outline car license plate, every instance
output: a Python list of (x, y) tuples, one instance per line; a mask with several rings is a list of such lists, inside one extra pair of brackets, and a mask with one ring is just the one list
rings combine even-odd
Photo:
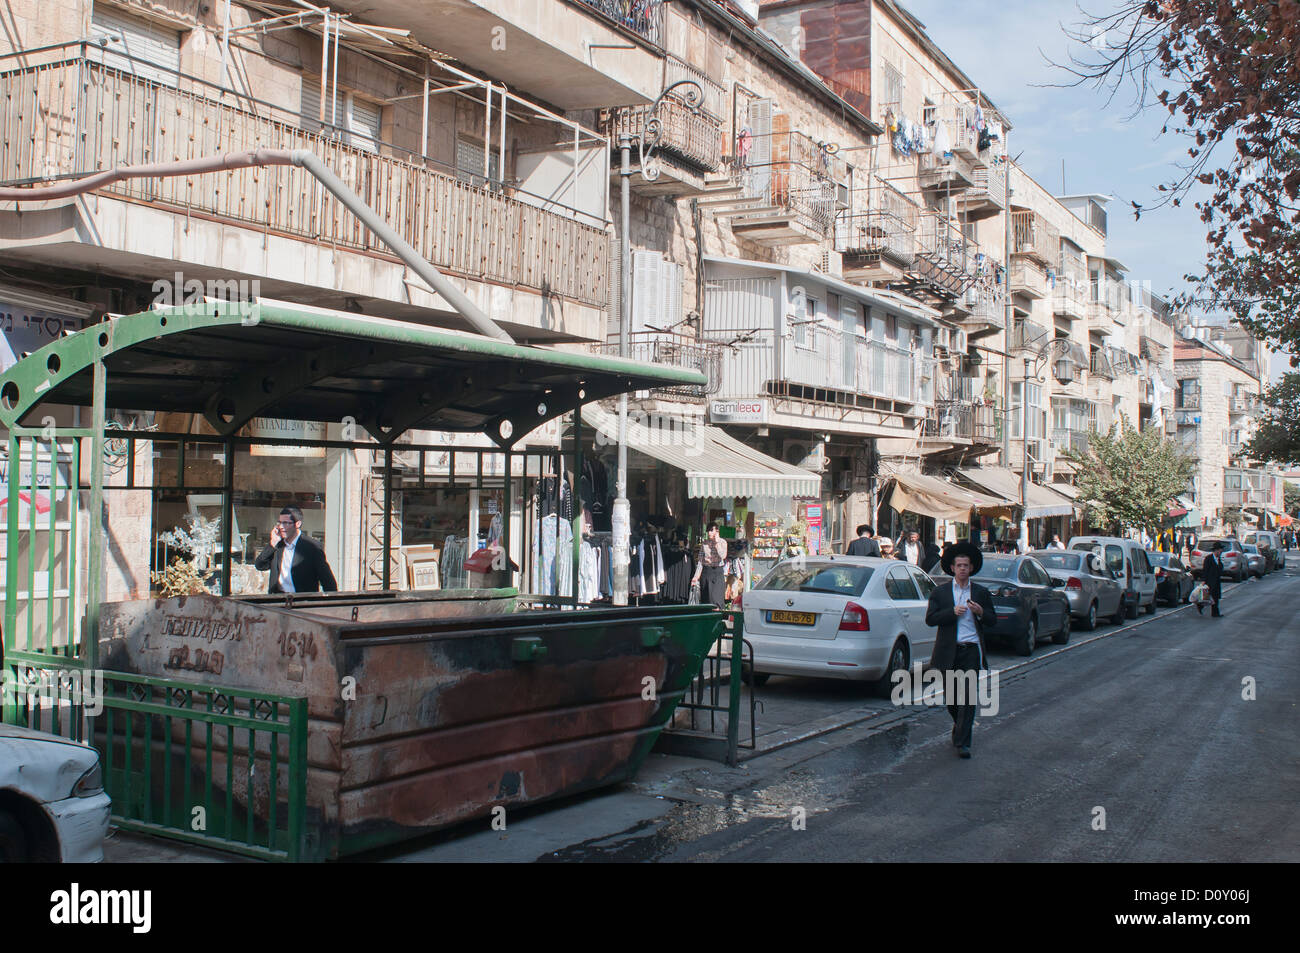
[(770, 611), (768, 621), (772, 623), (781, 623), (801, 625), (815, 625), (816, 614), (803, 612), (779, 611)]

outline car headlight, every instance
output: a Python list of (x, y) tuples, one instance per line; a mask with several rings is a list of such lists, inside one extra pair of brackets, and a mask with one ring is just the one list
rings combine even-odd
[(71, 796), (82, 797), (89, 797), (97, 795), (102, 792), (103, 788), (102, 772), (100, 762), (96, 759), (96, 763), (81, 776), (72, 790)]

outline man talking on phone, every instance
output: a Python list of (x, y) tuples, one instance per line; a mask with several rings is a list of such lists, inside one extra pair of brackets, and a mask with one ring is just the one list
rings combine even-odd
[(270, 570), (268, 593), (295, 593), (323, 591), (330, 592), (337, 591), (338, 586), (321, 547), (301, 531), (302, 513), (297, 507), (287, 506), (280, 511), (277, 523), (271, 532), (270, 543), (255, 559), (255, 566), (260, 571)]

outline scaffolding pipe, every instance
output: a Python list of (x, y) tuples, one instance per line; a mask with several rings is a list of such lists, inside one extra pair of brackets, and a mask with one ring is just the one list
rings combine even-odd
[(467, 295), (424, 258), (323, 163), (321, 159), (309, 151), (261, 149), (247, 152), (162, 163), (122, 166), (39, 188), (0, 187), (0, 201), (35, 202), (66, 198), (99, 189), (121, 180), (191, 175), (254, 167), (297, 165), (310, 173), (382, 242), (481, 334), (510, 344), (514, 340), (469, 299)]

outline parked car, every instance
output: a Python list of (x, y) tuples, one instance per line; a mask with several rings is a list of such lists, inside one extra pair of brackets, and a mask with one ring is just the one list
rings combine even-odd
[[(980, 572), (971, 578), (991, 591), (997, 618), (992, 625), (985, 625), (985, 632), (1011, 645), (1023, 656), (1031, 655), (1036, 644), (1047, 633), (1052, 633), (1052, 640), (1057, 644), (1066, 644), (1069, 640), (1071, 620), (1071, 606), (1064, 592), (1064, 584), (1053, 579), (1044, 567), (1031, 555), (1014, 556), (985, 554)], [(950, 577), (940, 575), (935, 577), (936, 584), (950, 584)]]
[(1099, 617), (1121, 620), (1125, 609), (1123, 598), (1124, 586), (1094, 553), (1080, 551), (1041, 550), (1030, 553), (1048, 572), (1052, 578), (1062, 583), (1062, 590), (1069, 601), (1072, 616), (1082, 622), (1083, 628), (1090, 630), (1095, 628)]
[(1150, 554), (1138, 540), (1120, 537), (1079, 536), (1070, 538), (1069, 549), (1094, 552), (1101, 557), (1107, 568), (1123, 581), (1125, 588), (1125, 613), (1130, 618), (1137, 618), (1139, 609), (1144, 608), (1149, 615), (1156, 611), (1156, 575), (1149, 559)]
[(1253, 543), (1243, 543), (1243, 549), (1247, 562), (1247, 571), (1256, 578), (1262, 578), (1269, 570), (1269, 557)]
[(102, 843), (109, 829), (110, 800), (103, 787), (99, 755), (96, 749), (44, 732), (8, 724), (0, 725), (0, 861), (32, 861), (97, 862), (103, 860)]
[(1214, 542), (1222, 542), (1225, 548), (1221, 554), (1225, 576), (1229, 576), (1238, 582), (1244, 581), (1249, 571), (1241, 542), (1234, 537), (1223, 537), (1219, 538), (1201, 538), (1191, 556), (1191, 570), (1196, 578), (1200, 577), (1205, 557), (1211, 553)]
[(1149, 558), (1155, 569), (1157, 584), (1157, 599), (1171, 605), (1187, 603), (1189, 595), (1195, 584), (1190, 572), (1180, 558), (1176, 554), (1155, 552), (1149, 554)]
[(1265, 556), (1268, 564), (1266, 572), (1285, 567), (1285, 556), (1281, 540), (1277, 533), (1265, 531), (1248, 532), (1242, 539), (1243, 544), (1253, 544), (1257, 546), (1261, 554)]
[(753, 674), (759, 684), (770, 674), (796, 675), (875, 682), (880, 692), (890, 691), (892, 673), (908, 669), (914, 662), (929, 663), (937, 630), (925, 624), (926, 606), (935, 582), (918, 568), (897, 560), (874, 557), (828, 556), (782, 561), (742, 599), (745, 636), (753, 648)]

